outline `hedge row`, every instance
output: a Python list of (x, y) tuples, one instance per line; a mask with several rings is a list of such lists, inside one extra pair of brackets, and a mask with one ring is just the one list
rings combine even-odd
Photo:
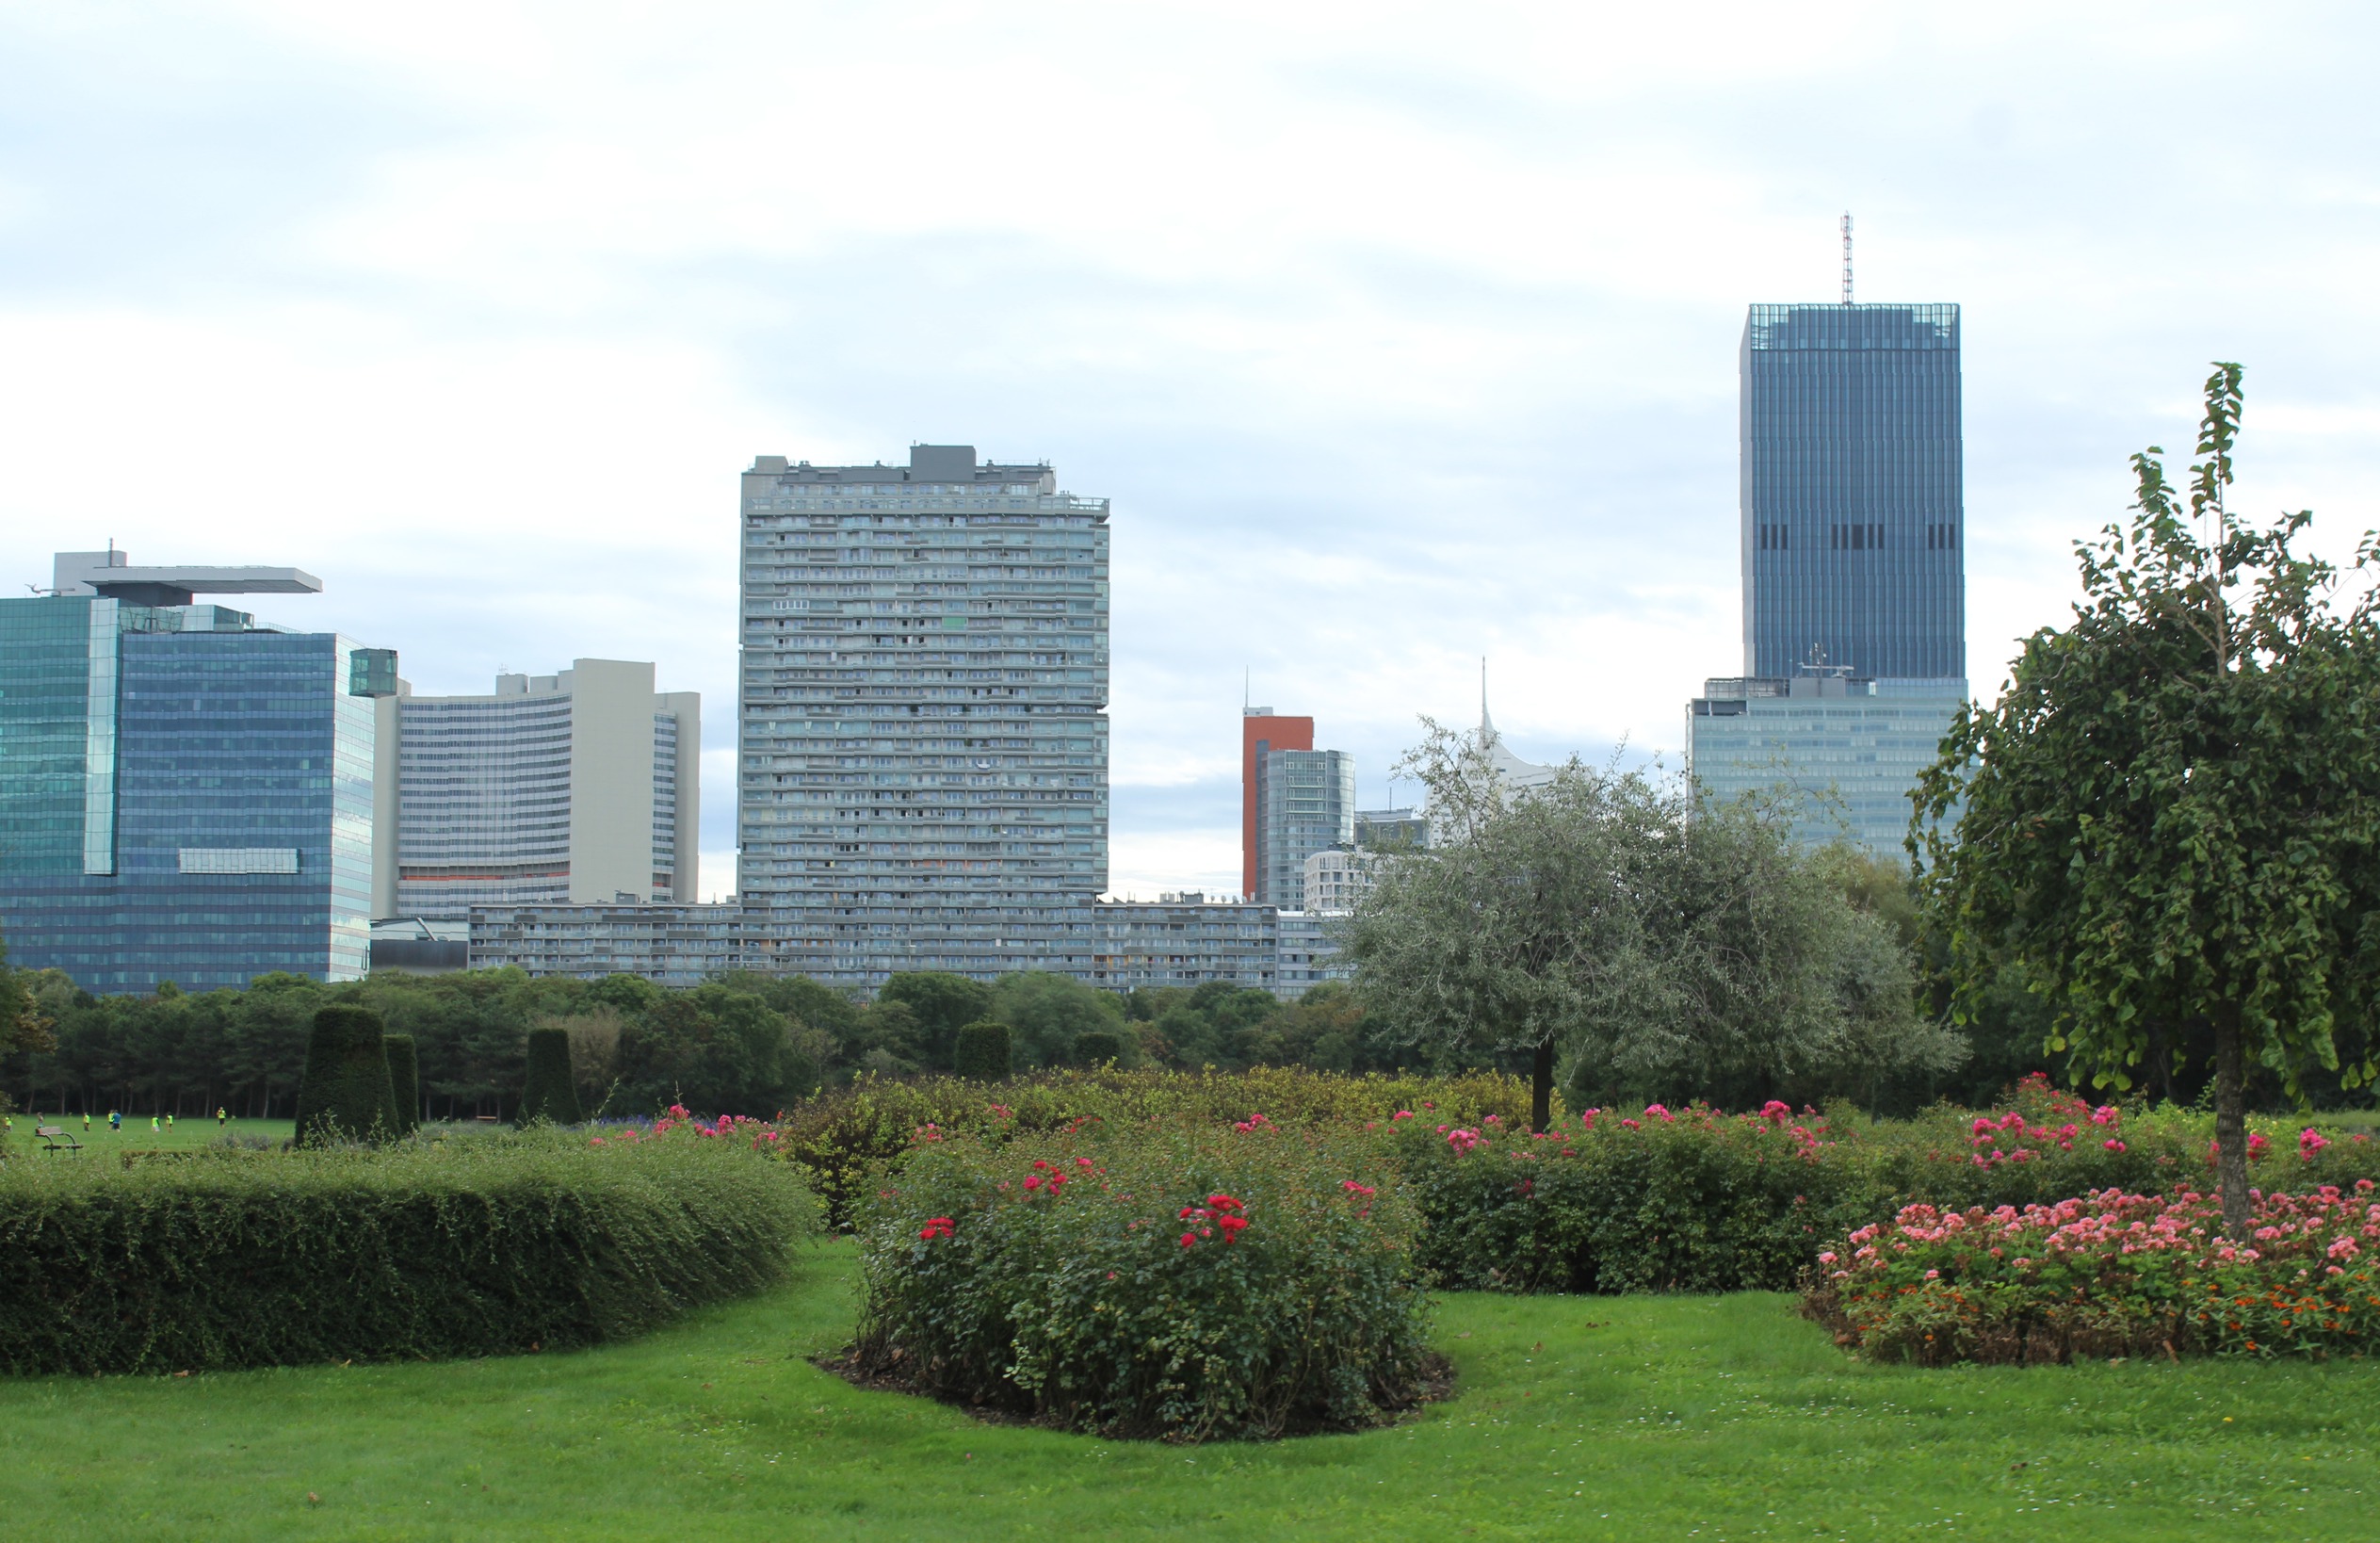
[[(2020, 1086), (2011, 1105), (1986, 1114), (1942, 1109), (1912, 1121), (1837, 1121), (1773, 1103), (1765, 1113), (1729, 1116), (1703, 1108), (1588, 1113), (1537, 1138), (1501, 1119), (1468, 1126), (1415, 1113), (1384, 1127), (1423, 1219), (1420, 1262), (1446, 1289), (1585, 1292), (1794, 1289), (1829, 1242), (1919, 1203), (1954, 1210), (2044, 1205), (2112, 1189), (2149, 1194), (2212, 1186), (2210, 1119), (2196, 1114), (2097, 1108), (2034, 1079)], [(2277, 1121), (2251, 1145), (2255, 1180), (2276, 1191), (2380, 1178), (2380, 1145), (2361, 1134), (2331, 1140)]]
[(745, 1293), (782, 1276), (791, 1243), (814, 1225), (817, 1205), (785, 1169), (732, 1144), (686, 1140), (597, 1148), (577, 1138), (530, 1132), (377, 1151), (207, 1152), (136, 1163), (17, 1161), (0, 1164), (0, 1373), (155, 1372), (344, 1360), (441, 1358), (579, 1346), (635, 1335), (690, 1307)]

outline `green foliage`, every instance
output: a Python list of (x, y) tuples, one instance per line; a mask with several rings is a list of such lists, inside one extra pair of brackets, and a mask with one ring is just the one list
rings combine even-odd
[(1333, 1076), (1294, 1068), (1263, 1068), (1244, 1074), (1220, 1076), (1148, 1069), (1055, 1070), (993, 1086), (960, 1077), (885, 1081), (866, 1079), (800, 1106), (779, 1123), (785, 1154), (807, 1169), (837, 1228), (852, 1225), (861, 1198), (924, 1133), (963, 1133), (990, 1144), (1044, 1136), (1093, 1123), (1114, 1129), (1185, 1122), (1219, 1128), (1259, 1116), (1290, 1129), (1353, 1131), (1385, 1123), (1399, 1108), (1428, 1112), (1432, 1118), (1479, 1122), (1493, 1113), (1510, 1121), (1526, 1114), (1528, 1088), (1511, 1077), (1479, 1072), (1447, 1079)]
[(704, 1112), (769, 1113), (813, 1092), (819, 1082), (819, 1064), (810, 1036), (797, 1037), (796, 1026), (764, 999), (720, 984), (706, 984), (688, 991), (665, 994), (623, 1026), (620, 1047), (621, 1087), (616, 1111), (646, 1112), (678, 1102)]
[(990, 986), (949, 972), (902, 972), (892, 974), (876, 995), (877, 1005), (900, 1004), (911, 1014), (918, 1034), (916, 1062), (922, 1069), (947, 1070), (953, 1067), (957, 1034), (964, 1025), (992, 1015), (993, 995)]
[(1013, 1063), (1011, 1031), (1007, 1024), (987, 1019), (963, 1026), (955, 1038), (954, 1067), (958, 1078), (991, 1081), (1005, 1080), (1013, 1074)]
[(418, 1129), (420, 1106), (418, 1072), (414, 1043), (410, 1035), (389, 1034), (384, 1036), (383, 1043), (390, 1074), (394, 1104), (397, 1113), (397, 1135), (409, 1135)]
[(1959, 1360), (2028, 1364), (2163, 1353), (2361, 1357), (2380, 1342), (2380, 1265), (2370, 1253), (2373, 1182), (2367, 1178), (2351, 1194), (2332, 1185), (2302, 1194), (2259, 1191), (2254, 1213), (2256, 1248), (2240, 1248), (2222, 1241), (2223, 1222), (2207, 1195), (2175, 1197), (2103, 1193), (2016, 1210), (1912, 1206), (1885, 1225), (1855, 1228), (1823, 1253), (1804, 1291), (1805, 1313), (1833, 1329), (1839, 1342), (1874, 1356), (1938, 1366)]
[(569, 1033), (560, 1028), (531, 1029), (527, 1034), (526, 1083), (518, 1113), (518, 1123), (525, 1125), (540, 1121), (560, 1126), (575, 1126), (583, 1122), (571, 1061)]
[[(2097, 1111), (2032, 1079), (1983, 1129), (1967, 1112), (1942, 1108), (1913, 1121), (1835, 1120), (1773, 1105), (1766, 1115), (1721, 1116), (1703, 1107), (1630, 1115), (1596, 1112), (1536, 1140), (1511, 1130), (1510, 1123), (1396, 1121), (1396, 1157), (1426, 1222), (1422, 1259), (1439, 1284), (1452, 1289), (1576, 1291), (1789, 1290), (1830, 1241), (1919, 1202), (1955, 1210), (2049, 1204), (2112, 1188), (2153, 1194), (2206, 1182), (2210, 1122), (2184, 1112)], [(2340, 1139), (2304, 1158), (2295, 1129), (2279, 1126), (2259, 1135), (2256, 1167), (2266, 1184), (2349, 1185), (2380, 1175), (2380, 1150), (2367, 1139)]]
[(1426, 1305), (1411, 1282), (1413, 1219), (1367, 1154), (1266, 1128), (1241, 1132), (1174, 1129), (1116, 1142), (1050, 1140), (994, 1147), (964, 1139), (927, 1143), (872, 1206), (862, 1237), (863, 1305), (855, 1358), (863, 1371), (904, 1376), (940, 1397), (1016, 1408), (1072, 1429), (1182, 1440), (1274, 1437), (1294, 1426), (1362, 1427), (1416, 1400), (1425, 1372)]
[(1065, 1064), (1077, 1037), (1085, 1032), (1120, 1030), (1123, 1026), (1123, 1005), (1116, 997), (1072, 977), (1038, 970), (1005, 975), (993, 986), (993, 1018), (1010, 1026), (1016, 1064), (1026, 1069)]
[[(2226, 1222), (2235, 1234), (2248, 1223), (2242, 1129), (2249, 1064), (2259, 1064), (2296, 1095), (2313, 1067), (2354, 1087), (2372, 1080), (2375, 994), (2380, 986), (2380, 669), (2373, 596), (2340, 616), (2327, 603), (2335, 570), (2291, 548), (2312, 516), (2301, 512), (2255, 529), (2226, 507), (2242, 403), (2240, 366), (2224, 364), (2210, 376), (2186, 514), (2152, 449), (2133, 458), (2139, 491), (2131, 520), (2078, 547), (2085, 600), (2066, 628), (2043, 628), (2027, 640), (1998, 705), (1963, 711), (1920, 788), (1912, 851), (1923, 859), (1927, 915), (1948, 942), (1948, 969), (1960, 1011), (1973, 1013), (2013, 962), (2054, 1007), (2049, 1049), (2065, 1050), (2102, 1085), (2129, 1088), (2200, 1024), (2212, 1041)], [(2342, 1036), (2362, 1060), (2341, 1067)]]
[(1446, 1054), (1500, 1050), (1529, 1055), (1535, 1092), (1532, 1124), (1545, 1124), (1558, 1059), (1573, 1060), (1572, 1085), (1587, 1096), (1617, 1096), (1697, 1080), (1715, 1081), (1731, 1100), (1955, 1064), (1965, 1048), (1951, 1034), (1915, 1020), (1908, 955), (1886, 923), (1853, 903), (1838, 858), (1800, 853), (1783, 803), (1753, 797), (1725, 805), (1696, 800), (1690, 783), (1638, 772), (1595, 771), (1572, 760), (1543, 786), (1514, 791), (1496, 769), (1488, 744), (1435, 726), (1404, 766), (1428, 788), (1435, 835), (1432, 849), (1387, 862), (1346, 934), (1360, 990), (1390, 1036)]
[(1126, 1064), (1126, 1048), (1125, 1037), (1120, 1031), (1108, 1030), (1093, 1030), (1078, 1035), (1072, 1048), (1072, 1058), (1077, 1064), (1093, 1067)]
[(297, 1142), (307, 1146), (391, 1140), (405, 1127), (396, 1098), (384, 1041), (383, 1023), (378, 1014), (360, 1006), (341, 1002), (316, 1011), (297, 1107)]
[(185, 1372), (204, 1369), (493, 1355), (590, 1344), (636, 1334), (692, 1306), (741, 1294), (783, 1276), (788, 1244), (808, 1226), (815, 1205), (773, 1165), (731, 1144), (685, 1137), (623, 1148), (534, 1132), (377, 1151), (215, 1152), (122, 1164), (98, 1161), (0, 1164), (0, 1371), (10, 1374)]

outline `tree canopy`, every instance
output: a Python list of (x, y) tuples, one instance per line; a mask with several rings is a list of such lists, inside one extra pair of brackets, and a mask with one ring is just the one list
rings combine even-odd
[(1430, 723), (1428, 739), (1403, 764), (1429, 792), (1433, 845), (1388, 862), (1347, 932), (1360, 989), (1389, 1037), (1446, 1053), (1507, 1052), (1528, 1056), (1534, 1084), (1533, 1120), (1546, 1124), (1557, 1060), (1573, 1060), (1572, 1083), (1587, 1093), (1720, 1082), (1749, 1097), (1856, 1069), (1948, 1066), (1964, 1052), (1954, 1036), (1915, 1020), (1908, 956), (1886, 924), (1853, 903), (1843, 871), (1794, 845), (1782, 804), (1757, 798), (1724, 805), (1697, 798), (1690, 782), (1647, 772), (1588, 768), (1574, 759), (1542, 786), (1517, 790), (1502, 781), (1484, 745)]
[[(2102, 1086), (2128, 1089), (2190, 1037), (2211, 1042), (2224, 1215), (2235, 1237), (2247, 1219), (2244, 1085), (2252, 1063), (2297, 1096), (2317, 1069), (2352, 1087), (2374, 1077), (2373, 1009), (2380, 966), (2380, 652), (2371, 593), (2341, 610), (2332, 604), (2336, 569), (2293, 548), (2311, 513), (2286, 513), (2259, 528), (2227, 507), (2242, 403), (2241, 366), (2220, 363), (2208, 381), (2186, 509), (2153, 447), (2131, 459), (2138, 495), (2129, 518), (2077, 544), (2084, 597), (2069, 624), (2028, 637), (1999, 703), (1963, 711), (1920, 786), (1911, 840), (1929, 926), (1944, 938), (1955, 1008), (1975, 1012), (2014, 965), (2053, 1008), (2049, 1043)], [(2367, 535), (2356, 566), (2374, 556)]]

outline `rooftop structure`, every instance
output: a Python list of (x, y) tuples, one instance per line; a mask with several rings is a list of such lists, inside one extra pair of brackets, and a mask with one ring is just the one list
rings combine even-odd
[(256, 566), (132, 566), (128, 553), (110, 548), (102, 552), (55, 554), (52, 593), (62, 596), (100, 595), (148, 608), (190, 606), (198, 593), (319, 593), (324, 587), (320, 578), (297, 568)]

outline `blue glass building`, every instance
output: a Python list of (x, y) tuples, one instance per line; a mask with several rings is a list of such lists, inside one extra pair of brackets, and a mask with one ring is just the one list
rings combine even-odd
[(189, 991), (241, 984), (275, 969), (323, 980), (360, 979), (368, 965), (376, 698), (394, 690), (395, 656), (332, 635), (257, 627), (247, 614), (209, 605), (142, 605), (97, 593), (0, 600), (0, 931), (13, 966), (59, 968), (92, 992), (149, 992), (167, 980)]
[(1744, 675), (1711, 679), (1687, 708), (1688, 765), (1703, 792), (1722, 800), (1773, 790), (1793, 800), (1798, 836), (1809, 844), (1843, 839), (1880, 854), (1898, 853), (1911, 817), (1908, 794), (1965, 698), (1963, 454), (1959, 307), (1950, 304), (1887, 305), (1753, 305), (1740, 346), (1740, 549)]
[(1741, 346), (1740, 495), (1744, 674), (1778, 679), (1813, 661), (1867, 678), (1965, 678), (1960, 322), (1956, 304), (1751, 306)]

